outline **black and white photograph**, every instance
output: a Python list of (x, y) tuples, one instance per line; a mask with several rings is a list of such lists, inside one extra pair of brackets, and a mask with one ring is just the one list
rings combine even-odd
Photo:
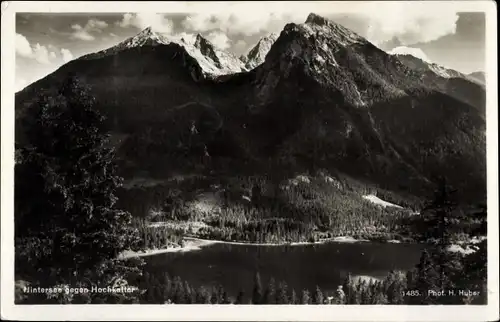
[[(439, 1), (169, 2), (18, 2), (2, 2), (2, 18), (12, 16), (2, 27), (2, 304), (36, 319), (35, 308), (75, 310), (76, 319), (102, 307), (124, 318), (145, 317), (161, 307), (161, 318), (168, 319), (169, 309), (202, 319), (204, 307), (214, 315), (232, 309), (232, 318), (294, 320), (292, 313), (307, 309), (310, 321), (361, 318), (392, 320), (399, 311), (406, 320), (427, 318), (407, 314), (437, 307), (445, 311), (433, 320), (498, 319), (498, 194), (496, 6), (492, 1)], [(240, 307), (253, 314), (273, 308), (273, 314), (265, 316), (236, 315)], [(462, 315), (468, 307), (478, 315)], [(2, 308), (2, 318), (14, 318)], [(339, 310), (355, 310), (352, 316)]]

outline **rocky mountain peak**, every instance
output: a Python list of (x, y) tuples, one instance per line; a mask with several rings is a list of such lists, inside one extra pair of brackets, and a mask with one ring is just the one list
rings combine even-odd
[(140, 36), (147, 37), (153, 35), (154, 33), (151, 26), (148, 27), (144, 29), (140, 32), (136, 35), (138, 36)]
[[(367, 63), (363, 58), (367, 52), (373, 51), (375, 47), (362, 37), (345, 27), (318, 15), (311, 13), (303, 24), (288, 23), (285, 27), (267, 55), (258, 75), (261, 90), (258, 95), (265, 102), (275, 89), (280, 80), (292, 78), (297, 79), (308, 79), (325, 87), (337, 90), (344, 94), (347, 101), (354, 106), (366, 106), (371, 103), (371, 98), (361, 80), (355, 79), (362, 74), (368, 74), (375, 80), (383, 83), (376, 70), (383, 67), (381, 63)], [(392, 96), (402, 96), (403, 92), (384, 83), (382, 86), (392, 92)], [(359, 71), (351, 72), (352, 65), (355, 60)], [(385, 54), (380, 50), (373, 55), (380, 56), (380, 61)]]
[(200, 34), (198, 33), (195, 40), (194, 47), (198, 49), (203, 55), (210, 58), (218, 68), (222, 68), (221, 61), (216, 52), (216, 49), (214, 45)]
[(307, 18), (305, 22), (306, 23), (310, 24), (314, 24), (322, 26), (324, 25), (328, 25), (332, 22), (327, 19), (314, 13), (310, 13)]
[(246, 68), (250, 70), (254, 68), (263, 63), (267, 54), (279, 36), (275, 33), (272, 33), (259, 40), (259, 42), (249, 51), (247, 55), (240, 58), (245, 64)]
[(212, 44), (205, 38), (199, 33), (196, 36), (194, 46), (198, 48), (206, 47), (207, 46), (211, 46)]
[(124, 41), (125, 47), (135, 47), (137, 46), (150, 45), (167, 44), (173, 41), (165, 36), (152, 30), (152, 27), (148, 27), (143, 30), (134, 36)]
[(259, 42), (267, 42), (271, 41), (272, 42), (276, 41), (276, 40), (279, 36), (280, 35), (276, 33), (272, 33), (268, 35), (263, 37)]

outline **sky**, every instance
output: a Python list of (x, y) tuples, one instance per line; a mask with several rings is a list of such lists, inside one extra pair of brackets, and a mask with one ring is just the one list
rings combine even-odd
[(353, 11), (344, 13), (333, 10), (331, 4), (324, 2), (314, 4), (305, 2), (290, 2), (285, 6), (281, 3), (266, 3), (265, 11), (250, 2), (230, 2), (223, 11), (209, 2), (188, 4), (181, 12), (176, 8), (175, 13), (133, 13), (16, 13), (16, 91), (51, 73), (64, 64), (85, 54), (111, 47), (149, 26), (155, 31), (174, 36), (193, 37), (199, 33), (219, 47), (237, 55), (245, 54), (263, 37), (273, 32), (279, 33), (288, 22), (303, 23), (310, 12), (332, 19), (366, 38), (380, 48), (389, 52), (410, 53), (425, 60), (466, 73), (485, 70), (485, 13), (459, 12), (451, 10), (432, 10), (429, 4), (423, 5), (419, 2), (401, 3), (395, 2), (367, 3)]

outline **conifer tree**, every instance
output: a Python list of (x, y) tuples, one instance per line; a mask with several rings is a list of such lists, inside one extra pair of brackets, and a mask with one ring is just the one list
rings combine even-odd
[(158, 281), (155, 275), (150, 275), (148, 279), (148, 282), (145, 295), (145, 302), (148, 304), (157, 304), (159, 300), (158, 298), (158, 294), (156, 292), (156, 286), (158, 285)]
[(291, 295), (290, 298), (289, 304), (296, 305), (294, 304), (299, 304), (296, 292), (295, 293), (295, 289), (292, 289)]
[(277, 289), (276, 294), (276, 304), (289, 304), (289, 300), (287, 290), (287, 286), (286, 282), (280, 282)]
[(227, 299), (227, 294), (224, 289), (222, 285), (219, 284), (217, 288), (216, 288), (218, 303), (216, 304), (228, 304), (224, 302), (229, 299)]
[(261, 274), (257, 271), (254, 278), (254, 286), (252, 296), (252, 303), (255, 304), (261, 304), (263, 298), (261, 280), (260, 275)]
[(311, 303), (310, 292), (308, 290), (304, 289), (302, 292), (301, 297), (301, 304), (309, 304)]
[(154, 285), (153, 286), (153, 291), (155, 302), (155, 304), (162, 304), (164, 303), (166, 299), (165, 298), (164, 288), (160, 287), (163, 286), (159, 283), (158, 283)]
[(165, 272), (163, 282), (164, 280), (163, 286), (164, 290), (164, 294), (166, 298), (167, 299), (171, 298), (172, 284), (172, 282), (168, 273), (166, 273)]
[(185, 299), (184, 285), (180, 277), (176, 276), (173, 281), (172, 290), (173, 291), (172, 298), (172, 302), (178, 304), (182, 303)]
[[(461, 220), (464, 221), (464, 216), (457, 209), (457, 203), (454, 199), (455, 190), (448, 186), (445, 178), (441, 178), (439, 185), (434, 198), (422, 211), (423, 224), (421, 228), (425, 237), (436, 242), (436, 247), (429, 248), (423, 256), (417, 268), (417, 276), (415, 281), (418, 285), (419, 289), (425, 286), (422, 275), (427, 275), (427, 284), (430, 284), (428, 290), (438, 290), (449, 289), (457, 287), (457, 283), (463, 275), (462, 268), (462, 261), (459, 254), (449, 252), (448, 248), (453, 242), (454, 225)], [(425, 303), (443, 303), (455, 300), (457, 298), (449, 297), (433, 298), (431, 294), (422, 299)]]
[(147, 271), (145, 271), (141, 277), (139, 285), (140, 288), (143, 289), (147, 290), (149, 286), (150, 284), (151, 286), (151, 277), (149, 272)]
[(323, 293), (319, 287), (320, 286), (316, 286), (316, 288), (313, 297), (313, 304), (323, 304), (324, 298)]
[(457, 206), (457, 204), (453, 197), (456, 191), (446, 184), (446, 178), (440, 178), (440, 182), (438, 188), (435, 193), (434, 198), (429, 204), (427, 204), (421, 212), (421, 217), (424, 221), (420, 223), (419, 231), (424, 237), (426, 241), (433, 241), (442, 248), (447, 247), (451, 242), (450, 238), (452, 237), (451, 224), (456, 215), (455, 213)]
[(253, 203), (254, 207), (259, 207), (261, 206), (262, 192), (261, 188), (258, 183), (255, 183), (252, 188), (251, 195), (252, 205)]
[(376, 292), (373, 297), (372, 299), (372, 303), (370, 304), (379, 304), (377, 305), (384, 304), (388, 304), (387, 296), (384, 293), (380, 292)]
[(198, 289), (196, 299), (197, 304), (210, 304), (211, 296), (210, 292), (204, 287), (202, 286)]
[(219, 293), (217, 288), (216, 287), (212, 287), (211, 298), (210, 300), (212, 304), (220, 304), (222, 302), (220, 298), (219, 297)]
[(241, 289), (238, 293), (237, 297), (236, 298), (235, 304), (245, 304), (244, 301), (244, 293)]
[(487, 287), (487, 241), (485, 240), (477, 245), (478, 249), (473, 253), (467, 256), (464, 260), (464, 270), (468, 272), (468, 280), (461, 283), (462, 288), (464, 288), (463, 285), (468, 285), (468, 289), (476, 290), (480, 292), (480, 294), (470, 300), (470, 304), (487, 304), (487, 296), (488, 292)]
[(276, 299), (275, 294), (276, 294), (275, 279), (272, 277), (271, 277), (268, 285), (266, 290), (264, 294), (264, 299), (262, 304), (274, 304), (276, 303), (275, 300)]
[(145, 300), (147, 304), (155, 304), (156, 300), (154, 292), (154, 288), (152, 287), (148, 289), (147, 290), (145, 294), (146, 296)]
[(403, 293), (404, 289), (399, 281), (393, 281), (389, 286), (387, 290), (387, 299), (390, 304), (403, 304), (404, 302), (404, 298)]
[(184, 296), (183, 303), (187, 304), (191, 304), (194, 302), (193, 299), (193, 292), (191, 287), (188, 282), (189, 281), (184, 281)]
[(361, 296), (364, 286), (364, 284), (360, 282), (358, 282), (356, 286), (355, 299), (353, 304), (361, 304), (362, 302)]
[(336, 291), (335, 298), (337, 304), (346, 304), (346, 296), (342, 285), (339, 285)]
[[(113, 149), (109, 147), (107, 134), (104, 129), (104, 117), (97, 111), (95, 98), (90, 94), (90, 89), (81, 83), (77, 77), (71, 76), (65, 81), (57, 94), (52, 96), (42, 94), (31, 108), (32, 117), (27, 118), (22, 127), (25, 131), (25, 141), (17, 146), (15, 172), (15, 212), (16, 270), (36, 282), (43, 281), (43, 285), (67, 284), (73, 287), (112, 286), (123, 283), (129, 273), (137, 273), (140, 262), (136, 260), (125, 262), (117, 258), (120, 253), (128, 249), (138, 250), (139, 236), (137, 229), (131, 228), (131, 217), (129, 213), (116, 208), (115, 190), (121, 185), (122, 179), (117, 175)], [(109, 294), (89, 293), (91, 303), (95, 297), (111, 296)]]
[(223, 289), (222, 298), (222, 304), (229, 304), (231, 303), (228, 295), (226, 291), (224, 290)]
[(368, 286), (362, 289), (361, 298), (361, 304), (371, 304), (372, 297), (371, 290), (370, 286)]
[(404, 300), (403, 292), (406, 287), (406, 274), (402, 272), (398, 271), (391, 271), (383, 282), (382, 286), (382, 290), (387, 296), (388, 302), (392, 304), (402, 304)]
[(351, 274), (349, 273), (345, 278), (342, 284), (342, 288), (345, 294), (345, 303), (348, 304), (353, 304), (355, 300), (355, 295), (353, 287), (353, 282)]
[(436, 272), (436, 268), (427, 248), (422, 253), (419, 263), (416, 268), (416, 271), (412, 278), (412, 285), (409, 286), (409, 290), (417, 291), (420, 296), (410, 296), (408, 299), (411, 304), (433, 304), (435, 300), (429, 292), (429, 290), (436, 290), (438, 282), (439, 276), (440, 275)]

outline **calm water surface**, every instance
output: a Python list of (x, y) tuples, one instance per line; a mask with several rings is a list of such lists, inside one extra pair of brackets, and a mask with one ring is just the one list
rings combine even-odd
[(264, 246), (215, 244), (204, 246), (201, 250), (186, 252), (160, 254), (145, 258), (147, 265), (147, 270), (152, 274), (162, 275), (166, 272), (171, 276), (179, 276), (194, 286), (222, 285), (230, 295), (234, 296), (241, 290), (245, 293), (246, 297), (250, 296), (253, 286), (253, 281), (256, 270), (260, 272), (263, 286), (266, 285), (270, 277), (274, 277), (277, 282), (284, 281), (298, 293), (303, 289), (314, 290), (317, 284), (322, 290), (330, 292), (335, 290), (349, 272), (354, 276), (368, 276), (382, 279), (391, 269), (407, 270), (415, 266), (418, 262), (423, 245), (413, 244), (370, 243), (333, 243), (293, 246)]

